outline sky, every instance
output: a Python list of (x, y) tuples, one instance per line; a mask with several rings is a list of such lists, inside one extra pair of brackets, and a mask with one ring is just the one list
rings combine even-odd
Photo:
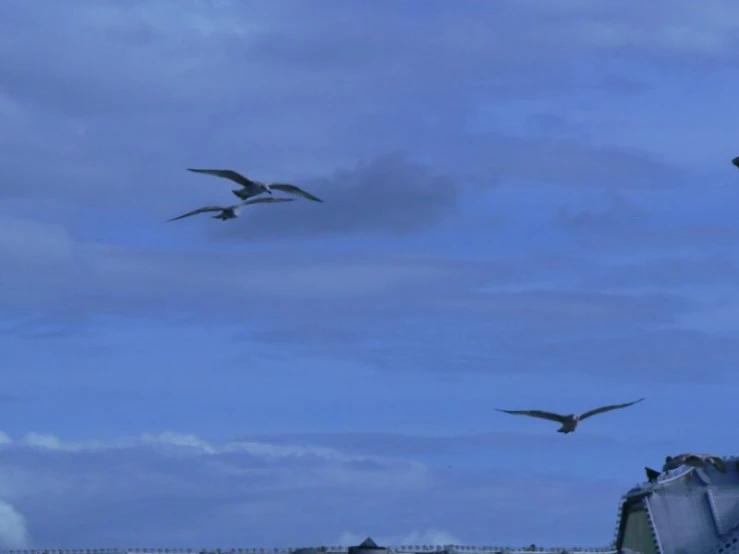
[[(737, 96), (739, 88), (739, 6), (734, 1), (472, 0), (206, 0), (108, 1), (2, 0), (0, 9), (0, 548), (267, 547), (353, 544), (367, 536), (389, 544), (607, 545), (613, 538), (620, 496), (644, 478), (643, 466), (660, 467), (665, 456), (687, 451), (736, 454), (735, 438), (720, 423), (734, 420), (739, 357), (739, 174), (729, 161), (739, 154)], [(239, 219), (224, 222), (201, 216), (171, 222), (165, 220), (201, 206), (236, 203), (229, 181), (187, 172), (186, 168), (232, 168), (255, 180), (294, 182), (325, 201), (248, 206)], [(556, 423), (502, 414), (495, 409), (541, 409), (572, 413), (645, 397), (644, 403), (585, 421), (575, 434), (558, 434)]]

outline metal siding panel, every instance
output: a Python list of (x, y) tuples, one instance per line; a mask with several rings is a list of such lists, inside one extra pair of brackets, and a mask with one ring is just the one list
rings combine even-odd
[(656, 527), (659, 540), (663, 549), (663, 554), (705, 554), (713, 549), (718, 543), (718, 538), (715, 531), (714, 523), (703, 488), (674, 487), (681, 490), (663, 490), (649, 498), (649, 504)]
[(718, 519), (718, 525), (722, 532), (722, 536), (733, 529), (739, 522), (739, 487), (733, 486), (727, 486), (711, 490), (711, 495)]

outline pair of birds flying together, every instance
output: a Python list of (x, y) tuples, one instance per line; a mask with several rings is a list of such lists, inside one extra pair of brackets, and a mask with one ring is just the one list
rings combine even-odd
[(581, 421), (590, 417), (614, 410), (626, 408), (642, 401), (644, 398), (629, 403), (610, 405), (604, 406), (590, 410), (581, 414), (572, 414), (564, 415), (546, 411), (538, 410), (504, 410), (498, 409), (497, 411), (515, 415), (522, 415), (555, 421), (561, 424), (561, 427), (556, 431), (565, 434), (574, 432)]
[[(243, 206), (261, 203), (269, 203), (292, 202), (294, 198), (277, 198), (273, 196), (273, 190), (280, 191), (302, 197), (315, 202), (323, 202), (321, 199), (294, 185), (285, 183), (277, 183), (267, 184), (260, 181), (251, 180), (235, 171), (226, 169), (187, 169), (191, 172), (205, 174), (230, 180), (240, 185), (239, 189), (232, 190), (233, 194), (242, 200), (237, 204), (226, 206), (206, 206), (167, 220), (172, 221), (203, 213), (218, 212), (211, 217), (224, 221), (239, 217)], [(270, 197), (254, 198), (266, 192)]]

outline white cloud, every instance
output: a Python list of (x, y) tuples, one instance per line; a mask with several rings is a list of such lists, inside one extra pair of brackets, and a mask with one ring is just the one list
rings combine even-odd
[(15, 549), (28, 548), (30, 545), (30, 539), (26, 527), (26, 522), (24, 516), (20, 513), (11, 505), (4, 501), (0, 500), (0, 547), (10, 549)]
[(345, 532), (341, 534), (336, 542), (337, 545), (344, 546), (353, 546), (359, 544), (370, 535), (379, 546), (403, 546), (424, 545), (433, 546), (460, 545), (464, 544), (460, 539), (445, 531), (437, 529), (429, 529), (424, 531), (413, 531), (402, 535), (382, 536), (376, 537), (366, 533)]
[[(613, 518), (613, 504), (623, 484), (507, 470), (440, 470), (412, 458), (347, 453), (337, 448), (313, 445), (296, 437), (293, 443), (257, 441), (214, 442), (189, 434), (168, 432), (110, 439), (69, 440), (46, 433), (29, 433), (18, 441), (6, 442), (0, 462), (0, 496), (4, 501), (0, 538), (10, 545), (27, 544), (30, 531), (35, 546), (54, 548), (156, 546), (201, 548), (207, 546), (290, 546), (332, 544), (343, 529), (342, 542), (356, 542), (358, 528), (382, 542), (438, 544), (484, 543), (496, 540), (528, 544), (532, 533), (543, 541), (568, 543), (576, 539), (602, 544), (608, 540)], [(592, 524), (585, 533), (557, 530), (561, 504), (576, 498)], [(543, 508), (532, 516), (527, 513), (531, 501)]]

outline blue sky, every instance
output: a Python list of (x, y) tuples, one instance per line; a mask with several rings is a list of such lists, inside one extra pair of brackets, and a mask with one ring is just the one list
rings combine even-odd
[[(3, 384), (0, 471), (0, 547), (289, 546), (347, 543), (371, 535), (383, 543), (604, 545), (612, 539), (619, 496), (670, 455), (689, 450), (735, 454), (735, 441), (716, 422), (733, 421), (739, 357), (739, 175), (729, 160), (739, 154), (736, 63), (739, 50), (739, 6), (730, 0), (654, 2), (501, 0), (496, 2), (318, 0), (105, 2), (100, 1), (6, 0), (0, 6), (0, 370)], [(326, 200), (247, 208), (240, 219), (223, 223), (203, 216), (165, 224), (166, 219), (206, 204), (233, 202), (229, 182), (184, 171), (188, 167), (233, 168), (255, 179), (294, 182)], [(552, 423), (500, 414), (495, 408), (576, 411), (645, 396), (645, 403), (588, 421), (573, 435), (560, 435)]]

